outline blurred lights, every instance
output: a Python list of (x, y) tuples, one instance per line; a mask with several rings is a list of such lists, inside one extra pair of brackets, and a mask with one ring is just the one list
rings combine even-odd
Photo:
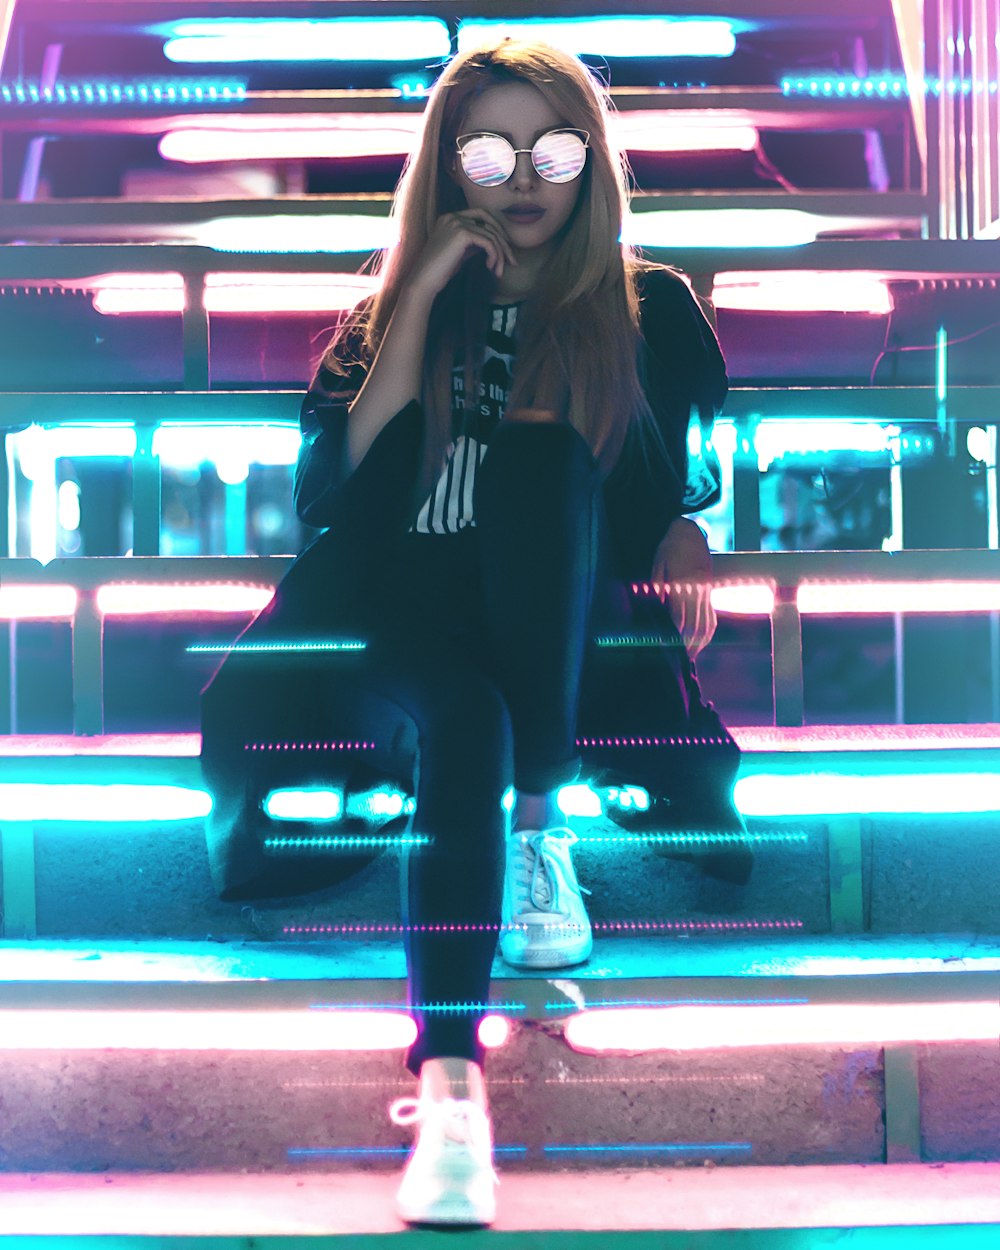
[(744, 1004), (681, 1006), (640, 1009), (602, 1009), (582, 1012), (566, 1021), (564, 1038), (573, 1049), (590, 1054), (615, 1051), (726, 1049), (759, 1046), (874, 1044), (919, 1041), (994, 1041), (1000, 1029), (1000, 1004), (974, 1002), (753, 1005)]
[(222, 475), (221, 465), (239, 459), (246, 463), (269, 465), (295, 465), (302, 438), (297, 427), (272, 425), (222, 425), (200, 426), (189, 423), (163, 424), (158, 426), (154, 433), (153, 454), (160, 457), (163, 466), (176, 470), (195, 469), (205, 462), (216, 462)]
[(438, 60), (451, 55), (451, 40), (446, 22), (432, 17), (377, 18), (335, 18), (327, 20), (289, 19), (230, 19), (179, 21), (157, 28), (156, 32), (167, 37), (163, 54), (173, 62), (216, 63), (282, 61), (389, 61)]
[(670, 210), (630, 213), (625, 217), (621, 238), (635, 246), (688, 247), (793, 247), (815, 242), (819, 231), (829, 228), (830, 220), (819, 215), (796, 209), (712, 209), (708, 210)]
[(380, 114), (347, 113), (310, 116), (281, 115), (272, 117), (242, 116), (187, 118), (184, 126), (166, 131), (157, 146), (162, 159), (190, 163), (260, 160), (346, 159), (368, 156), (406, 156), (415, 148), (423, 123), (420, 113)]
[(734, 791), (735, 804), (744, 816), (767, 817), (856, 814), (901, 814), (968, 813), (1000, 811), (1000, 775), (995, 773), (937, 772), (883, 774), (875, 773), (852, 773), (840, 770), (821, 773), (754, 772), (737, 780)]
[(194, 819), (207, 816), (212, 809), (212, 798), (206, 791), (168, 785), (0, 783), (0, 820), (31, 822), (45, 821), (154, 822)]
[(886, 280), (869, 274), (795, 271), (763, 275), (746, 272), (733, 271), (717, 274), (714, 281), (712, 300), (717, 309), (777, 312), (836, 312), (887, 315), (893, 311), (893, 300)]
[(341, 817), (343, 810), (343, 796), (340, 791), (325, 789), (301, 790), (286, 789), (270, 792), (263, 802), (263, 810), (268, 817), (275, 820), (312, 821), (334, 821)]
[(736, 45), (733, 23), (725, 20), (634, 16), (630, 17), (589, 17), (560, 20), (540, 18), (520, 21), (473, 19), (460, 22), (458, 33), (458, 51), (463, 52), (477, 47), (490, 39), (505, 36), (514, 38), (541, 39), (574, 54), (613, 57), (728, 57), (733, 55)]
[(217, 102), (230, 104), (245, 99), (246, 83), (237, 81), (185, 79), (174, 80), (123, 81), (103, 80), (60, 81), (50, 86), (31, 81), (21, 80), (11, 83), (0, 83), (0, 100), (6, 104), (94, 104), (99, 105), (136, 104), (161, 106), (179, 103), (200, 104)]
[[(806, 95), (815, 98), (880, 98), (887, 99), (908, 97), (910, 92), (909, 82), (904, 75), (889, 73), (881, 75), (862, 77), (850, 75), (786, 76), (780, 80), (781, 91), (785, 96)], [(935, 78), (925, 78), (922, 85), (925, 94), (935, 96), (943, 94), (956, 95), (997, 95), (998, 82), (985, 79), (954, 79), (946, 82)]]
[[(377, 286), (354, 275), (308, 274), (268, 274), (206, 273), (204, 306), (209, 313), (326, 312), (348, 311)], [(148, 313), (181, 313), (184, 309), (184, 290), (181, 274), (105, 274), (95, 282), (94, 309), (105, 315)], [(258, 250), (251, 246), (251, 226), (262, 231), (254, 240), (262, 251), (274, 247), (281, 232), (268, 221), (262, 223), (245, 222), (244, 241), (248, 246), (232, 248), (236, 251)], [(360, 237), (349, 232), (344, 241), (347, 246), (340, 247), (340, 238), (332, 225), (326, 223), (322, 248), (292, 247), (287, 250), (350, 251)], [(298, 234), (306, 225), (300, 220), (292, 232), (303, 241), (319, 242), (320, 227), (306, 228), (304, 236)], [(288, 238), (290, 226), (285, 225), (283, 238)]]

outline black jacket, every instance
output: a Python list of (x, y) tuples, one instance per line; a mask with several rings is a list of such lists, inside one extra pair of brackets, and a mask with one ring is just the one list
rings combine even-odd
[[(649, 578), (654, 554), (673, 519), (717, 502), (721, 486), (718, 464), (710, 445), (711, 427), (728, 391), (725, 364), (716, 336), (684, 281), (673, 271), (661, 268), (642, 273), (640, 290), (641, 342), (639, 365), (640, 378), (669, 455), (669, 464), (654, 450), (647, 465), (633, 427), (603, 488), (608, 523), (619, 557), (621, 578), (640, 581)], [(408, 527), (419, 456), (424, 416), (421, 404), (414, 399), (388, 421), (353, 474), (344, 469), (344, 447), (348, 409), (366, 377), (365, 365), (354, 365), (345, 377), (318, 368), (300, 408), (303, 441), (294, 476), (294, 507), (301, 520), (317, 528), (335, 527), (362, 544), (389, 538)], [(688, 430), (693, 414), (700, 425), (702, 455), (693, 463), (688, 450)]]

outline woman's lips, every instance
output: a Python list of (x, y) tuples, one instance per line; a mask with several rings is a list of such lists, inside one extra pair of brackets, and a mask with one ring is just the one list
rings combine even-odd
[(503, 211), (505, 215), (513, 221), (518, 222), (532, 222), (544, 215), (545, 210), (540, 208), (529, 210), (523, 210), (511, 208)]

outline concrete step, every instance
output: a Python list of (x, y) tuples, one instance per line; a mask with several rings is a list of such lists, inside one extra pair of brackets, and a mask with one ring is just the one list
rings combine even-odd
[[(1000, 1164), (954, 1163), (933, 1165), (841, 1165), (780, 1168), (624, 1170), (571, 1175), (502, 1174), (495, 1229), (464, 1231), (462, 1247), (551, 1247), (555, 1250), (623, 1246), (643, 1250), (787, 1250), (807, 1244), (813, 1250), (849, 1241), (853, 1250), (981, 1250), (995, 1246), (1000, 1229)], [(95, 1250), (123, 1250), (122, 1238), (182, 1238), (189, 1250), (244, 1250), (248, 1235), (291, 1238), (325, 1236), (350, 1237), (357, 1250), (388, 1246), (402, 1229), (392, 1210), (396, 1177), (359, 1172), (305, 1175), (289, 1173), (222, 1176), (210, 1173), (143, 1175), (113, 1172), (92, 1176), (73, 1174), (0, 1174), (0, 1236), (45, 1236), (60, 1250), (83, 1235)], [(426, 1248), (454, 1246), (453, 1234), (430, 1228), (409, 1231), (406, 1245)]]
[[(700, 1165), (723, 1166), (1000, 1160), (1000, 1056), (997, 1052), (1000, 945), (957, 935), (901, 951), (899, 942), (741, 943), (701, 940), (621, 939), (581, 969), (520, 975), (498, 963), (491, 989), (492, 1012), (508, 1020), (506, 1039), (489, 1050), (487, 1070), (499, 1158), (511, 1171)], [(401, 953), (363, 943), (330, 942), (305, 948), (148, 943), (0, 947), (0, 1049), (0, 1171), (361, 1169), (396, 1169), (408, 1150), (409, 1136), (386, 1115), (391, 1099), (415, 1093), (415, 1083), (401, 1064), (408, 1025)], [(580, 1029), (597, 1025), (619, 1029), (603, 1043)]]

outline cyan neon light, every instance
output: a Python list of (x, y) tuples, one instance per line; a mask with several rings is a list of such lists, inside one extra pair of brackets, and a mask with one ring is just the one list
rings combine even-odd
[(0, 1009), (0, 1050), (79, 1050), (94, 1049), (176, 1051), (224, 1050), (243, 1051), (344, 1051), (395, 1050), (411, 1046), (417, 1035), (414, 1021), (400, 1011), (318, 1012), (307, 1010), (70, 1010), (30, 1009)]
[(160, 423), (153, 433), (153, 455), (159, 457), (162, 467), (181, 470), (197, 469), (206, 462), (220, 464), (239, 457), (244, 463), (275, 466), (294, 465), (301, 445), (301, 435), (296, 425), (261, 424), (205, 425), (173, 423)]
[(948, 384), (947, 369), (947, 351), (948, 343), (946, 330), (943, 326), (938, 328), (936, 336), (936, 397), (939, 404), (945, 403), (947, 399), (947, 388)]
[(403, 74), (390, 77), (389, 82), (391, 87), (399, 91), (404, 97), (408, 98), (425, 96), (429, 92), (432, 82), (430, 76), (424, 75)]
[(1000, 812), (1000, 773), (966, 771), (906, 773), (838, 772), (808, 773), (754, 772), (739, 779), (734, 788), (735, 804), (745, 816), (764, 817), (852, 814), (918, 814)]
[(669, 831), (659, 832), (637, 831), (630, 834), (579, 836), (580, 844), (632, 844), (692, 846), (697, 845), (725, 845), (804, 844), (809, 840), (806, 832), (770, 833), (725, 833), (690, 831), (679, 832)]
[[(483, 1012), (491, 1009), (508, 1011), (523, 1012), (527, 1010), (527, 1003), (512, 1001), (500, 1001), (494, 1002), (479, 1000), (455, 1000), (434, 1002), (404, 1003), (399, 1005), (399, 1011), (418, 1011), (428, 1013), (439, 1012), (443, 1014), (463, 1014)], [(379, 1006), (379, 1004), (361, 1003), (357, 1004), (325, 1003), (310, 1004), (310, 1011), (327, 1012), (339, 1012), (358, 1009), (363, 1010)]]
[(130, 423), (97, 425), (66, 425), (55, 427), (44, 427), (34, 424), (27, 429), (10, 436), (10, 442), (22, 473), (32, 482), (43, 481), (51, 474), (56, 460), (62, 457), (114, 457), (133, 458), (136, 448), (135, 427)]
[[(289, 1159), (301, 1158), (342, 1157), (379, 1157), (404, 1158), (410, 1153), (411, 1147), (406, 1146), (392, 1147), (362, 1147), (325, 1147), (321, 1148), (293, 1147), (288, 1148), (287, 1155)], [(527, 1154), (527, 1146), (519, 1145), (494, 1145), (491, 1150), (494, 1155), (513, 1156), (523, 1156)]]
[(644, 811), (649, 809), (650, 801), (648, 791), (639, 786), (609, 787), (596, 790), (587, 784), (574, 784), (561, 787), (557, 793), (557, 804), (565, 816), (598, 817), (614, 811)]
[(994, 611), (1000, 610), (1000, 581), (935, 581), (926, 582), (804, 583), (797, 589), (796, 600), (800, 613), (826, 615), (857, 614), (884, 614), (898, 612), (948, 614)]
[(98, 588), (96, 599), (98, 609), (104, 616), (153, 615), (180, 613), (195, 615), (205, 614), (256, 612), (266, 606), (273, 597), (275, 588), (228, 584), (168, 585), (164, 584), (112, 584)]
[(72, 586), (8, 586), (0, 586), (0, 620), (15, 620), (69, 619), (75, 615), (78, 599), (78, 591)]
[(567, 1144), (545, 1145), (542, 1150), (547, 1154), (597, 1153), (620, 1154), (628, 1153), (644, 1155), (649, 1154), (660, 1154), (726, 1152), (749, 1152), (752, 1148), (751, 1143), (699, 1142), (684, 1143), (584, 1144)]
[(611, 57), (730, 57), (735, 52), (736, 42), (733, 23), (727, 20), (636, 16), (632, 17), (586, 17), (561, 20), (551, 19), (500, 20), (472, 19), (461, 21), (458, 31), (458, 51), (463, 52), (480, 46), (484, 41), (507, 36), (518, 39), (540, 39), (578, 55), (590, 54)]
[(343, 810), (343, 796), (342, 791), (318, 788), (310, 790), (284, 789), (270, 792), (263, 801), (263, 810), (268, 817), (275, 820), (314, 821), (334, 821), (341, 817)]
[[(910, 91), (909, 83), (905, 76), (889, 73), (883, 75), (860, 77), (851, 75), (785, 76), (779, 81), (782, 92), (785, 96), (806, 95), (815, 98), (880, 98), (884, 99), (909, 97)], [(922, 85), (924, 93), (931, 96), (950, 95), (995, 95), (998, 91), (998, 81), (981, 78), (955, 78), (945, 82), (938, 78), (924, 78)]]
[(326, 20), (286, 19), (229, 19), (174, 22), (157, 28), (157, 33), (168, 35), (163, 54), (173, 62), (214, 63), (281, 61), (429, 61), (449, 57), (452, 43), (446, 22), (432, 17), (377, 18), (334, 18)]
[(61, 81), (50, 86), (24, 79), (11, 83), (0, 83), (0, 100), (6, 104), (93, 104), (98, 105), (119, 104), (140, 105), (234, 103), (245, 99), (247, 83), (234, 80), (178, 79), (137, 81), (101, 80)]
[(266, 850), (275, 852), (305, 850), (333, 850), (403, 848), (430, 844), (430, 838), (418, 835), (389, 837), (369, 836), (289, 837), (266, 838), (263, 843)]
[(213, 804), (210, 794), (203, 790), (167, 785), (118, 784), (4, 783), (0, 785), (0, 820), (24, 822), (60, 821), (137, 822), (159, 823), (200, 818), (209, 815)]
[(348, 796), (345, 812), (346, 817), (363, 819), (373, 823), (378, 823), (414, 813), (416, 809), (416, 800), (394, 789), (374, 789), (361, 793), (352, 793)]
[(623, 648), (643, 648), (652, 647), (657, 648), (677, 645), (672, 640), (659, 635), (641, 634), (639, 635), (620, 635), (596, 636), (594, 640), (598, 647), (614, 649)]
[(993, 1002), (958, 1001), (926, 1003), (840, 1003), (803, 1005), (675, 1007), (660, 1009), (614, 1009), (583, 1012), (567, 1020), (564, 1035), (569, 1046), (583, 1053), (598, 1054), (619, 1050), (638, 1051), (725, 1049), (764, 1046), (867, 1044), (944, 1041), (995, 1041), (1000, 1029), (1000, 1004)]
[(888, 457), (890, 450), (890, 431), (886, 426), (871, 420), (823, 419), (801, 420), (803, 421), (766, 419), (758, 422), (753, 441), (758, 454), (758, 466), (761, 472), (766, 472), (774, 462), (788, 456), (825, 456), (839, 452)]

